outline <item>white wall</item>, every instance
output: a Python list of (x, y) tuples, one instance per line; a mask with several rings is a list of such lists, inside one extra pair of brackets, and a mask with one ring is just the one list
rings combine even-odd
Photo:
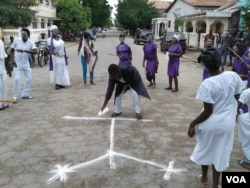
[(194, 7), (186, 3), (181, 0), (178, 0), (168, 12), (167, 14), (167, 18), (170, 22), (171, 20), (171, 27), (168, 27), (167, 25), (167, 31), (172, 32), (174, 31), (174, 25), (175, 17), (174, 13), (176, 13), (178, 17), (180, 16), (189, 15), (194, 13)]

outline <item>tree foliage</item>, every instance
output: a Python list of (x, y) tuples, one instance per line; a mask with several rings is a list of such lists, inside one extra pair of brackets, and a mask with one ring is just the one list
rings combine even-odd
[(159, 16), (159, 14), (157, 10), (153, 7), (153, 3), (148, 3), (148, 1), (146, 0), (120, 0), (118, 1), (117, 10), (117, 14), (116, 16), (117, 22), (120, 26), (121, 27), (134, 31), (139, 27), (140, 28), (144, 28), (148, 29), (151, 28), (151, 22), (152, 18), (155, 18)]
[(73, 31), (81, 30), (85, 28), (87, 28), (91, 26), (91, 11), (89, 7), (83, 6), (80, 4), (78, 0), (57, 0), (56, 6), (57, 16), (58, 17), (62, 20), (60, 27), (61, 30), (64, 31), (68, 29), (75, 30)]
[(250, 35), (250, 21), (249, 23), (250, 17), (250, 8), (248, 5), (247, 7), (243, 7), (241, 11), (242, 11), (242, 15), (241, 13), (243, 21), (241, 28), (242, 26), (241, 30), (242, 30), (244, 34)]
[(82, 0), (83, 4), (83, 6), (87, 6), (87, 7), (91, 8), (91, 14), (92, 26), (103, 27), (112, 25), (111, 24), (111, 17), (112, 7), (108, 4), (107, 0)]
[(30, 7), (37, 5), (36, 0), (1, 0), (0, 3), (0, 27), (4, 27), (3, 28), (9, 25), (13, 25), (15, 27), (25, 27), (29, 25), (34, 17), (35, 11), (31, 10)]

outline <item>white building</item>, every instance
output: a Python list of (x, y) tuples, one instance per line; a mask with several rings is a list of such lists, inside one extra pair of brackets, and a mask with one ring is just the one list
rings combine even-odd
[(184, 20), (184, 27), (181, 29), (185, 35), (187, 39), (187, 44), (191, 46), (198, 47), (203, 47), (204, 41), (204, 36), (208, 33), (211, 28), (216, 36), (219, 32), (223, 33), (229, 30), (230, 26), (237, 22), (237, 16), (233, 17), (232, 14), (236, 12), (240, 9), (236, 9), (232, 8), (238, 0), (176, 0), (166, 9), (166, 13), (168, 22), (167, 27), (167, 31), (170, 32), (175, 31), (175, 20), (178, 18)]
[[(37, 0), (37, 1), (39, 5), (35, 7), (31, 7), (32, 10), (36, 11), (35, 18), (29, 26), (27, 27), (30, 31), (30, 37), (34, 42), (38, 42), (41, 33), (46, 33), (48, 37), (49, 33), (49, 29), (50, 27), (53, 23), (53, 21), (56, 17), (56, 13), (55, 4), (56, 0)], [(20, 38), (21, 36), (21, 27), (19, 28), (13, 28), (13, 26), (7, 26), (6, 28), (2, 29), (2, 34), (4, 38), (4, 42), (8, 44), (10, 36), (12, 36), (15, 38)]]

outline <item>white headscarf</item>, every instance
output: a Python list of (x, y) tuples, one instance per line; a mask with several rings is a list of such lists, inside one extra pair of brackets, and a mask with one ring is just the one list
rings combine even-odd
[(58, 30), (58, 27), (56, 25), (52, 25), (50, 28), (50, 30), (51, 32), (56, 29)]
[(180, 35), (174, 34), (173, 37), (174, 38), (178, 41), (180, 40)]

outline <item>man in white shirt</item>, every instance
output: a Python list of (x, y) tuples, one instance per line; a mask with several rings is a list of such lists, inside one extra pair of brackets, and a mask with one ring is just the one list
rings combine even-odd
[(13, 66), (14, 80), (14, 89), (13, 98), (14, 100), (18, 100), (20, 88), (20, 76), (21, 70), (24, 74), (24, 76), (25, 82), (22, 94), (22, 99), (32, 99), (33, 97), (28, 95), (30, 94), (29, 93), (31, 85), (32, 77), (32, 73), (28, 57), (28, 54), (37, 54), (37, 51), (35, 43), (31, 40), (29, 39), (30, 33), (29, 29), (23, 28), (21, 31), (21, 38), (15, 39), (14, 40), (11, 46), (11, 54)]

